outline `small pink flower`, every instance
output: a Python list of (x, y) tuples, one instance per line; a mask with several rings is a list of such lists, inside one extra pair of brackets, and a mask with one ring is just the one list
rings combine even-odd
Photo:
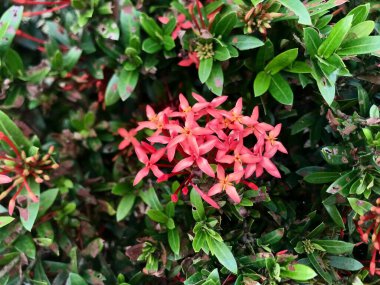
[(7, 184), (11, 182), (12, 182), (12, 178), (9, 177), (5, 175), (1, 174), (0, 175), (0, 184)]
[(192, 66), (190, 65), (195, 64), (197, 70), (199, 67), (200, 61), (198, 57), (197, 52), (188, 52), (187, 57), (188, 58), (184, 58), (177, 64), (180, 66), (185, 67)]
[(144, 177), (148, 175), (150, 171), (152, 171), (154, 175), (158, 178), (165, 174), (155, 165), (160, 159), (161, 159), (165, 152), (165, 149), (160, 149), (151, 155), (150, 160), (148, 157), (146, 153), (140, 146), (136, 146), (135, 151), (137, 156), (140, 161), (141, 162), (145, 164), (145, 167), (140, 170), (136, 175), (133, 185), (137, 185)]
[(257, 138), (269, 131), (273, 130), (273, 126), (263, 122), (259, 123), (258, 121), (259, 115), (259, 109), (257, 105), (253, 110), (251, 115), (250, 117), (246, 116), (243, 117), (242, 121), (247, 127), (244, 131), (244, 137), (245, 137), (253, 133), (256, 137)]
[(219, 180), (218, 184), (217, 182), (213, 187), (211, 187), (208, 193), (209, 197), (222, 192), (225, 191), (230, 198), (236, 203), (240, 203), (240, 198), (234, 186), (234, 182), (240, 181), (244, 174), (244, 171), (241, 171), (229, 174), (230, 175), (225, 175), (225, 171), (223, 167), (219, 164), (217, 167), (217, 177)]
[(135, 137), (135, 136), (137, 133), (136, 129), (132, 129), (129, 131), (123, 128), (119, 128), (118, 131), (119, 135), (123, 137), (123, 141), (118, 145), (119, 150), (122, 150), (129, 146), (132, 142), (133, 147), (139, 145), (139, 143)]
[(271, 151), (272, 148), (277, 148), (278, 150), (279, 151), (286, 154), (288, 153), (287, 151), (281, 142), (277, 141), (277, 138), (281, 130), (282, 125), (281, 124), (277, 124), (274, 128), (274, 129), (270, 131), (268, 135), (266, 137), (266, 142), (265, 146), (267, 151)]

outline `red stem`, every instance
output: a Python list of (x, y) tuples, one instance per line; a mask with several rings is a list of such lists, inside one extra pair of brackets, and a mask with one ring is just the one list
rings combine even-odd
[(202, 26), (203, 29), (206, 29), (206, 27), (203, 17), (203, 15), (200, 8), (200, 1), (198, 0), (196, 0), (197, 8), (199, 16)]
[(31, 11), (25, 12), (22, 14), (26, 17), (29, 17), (38, 16), (43, 14), (57, 11), (65, 8), (69, 6), (71, 4), (67, 3), (59, 6), (54, 7), (50, 9), (47, 9), (39, 11)]
[(12, 0), (13, 3), (23, 5), (55, 5), (64, 4), (68, 4), (71, 2), (67, 0), (57, 1), (42, 1), (24, 0)]
[(17, 30), (16, 35), (21, 37), (32, 41), (39, 44), (43, 44), (42, 45), (46, 44), (46, 41), (39, 39), (24, 32), (20, 30)]

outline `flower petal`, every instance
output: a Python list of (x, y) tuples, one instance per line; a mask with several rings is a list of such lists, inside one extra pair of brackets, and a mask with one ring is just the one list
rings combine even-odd
[(187, 157), (178, 162), (173, 169), (172, 172), (178, 172), (193, 165), (194, 161), (195, 160), (191, 157)]
[(143, 164), (147, 164), (149, 161), (148, 157), (146, 153), (142, 148), (143, 147), (138, 146), (137, 145), (134, 149), (137, 156), (140, 162), (145, 163)]
[(208, 194), (209, 196), (213, 196), (214, 195), (222, 192), (222, 187), (221, 183), (218, 183), (216, 184), (209, 189)]
[(198, 186), (193, 184), (194, 189), (197, 191), (203, 200), (213, 207), (217, 209), (221, 208), (220, 207), (217, 203), (202, 191), (200, 190)]
[(154, 165), (153, 164), (150, 168), (155, 176), (155, 177), (159, 178), (163, 176), (165, 174), (157, 167), (159, 166)]
[(201, 157), (199, 157), (196, 162), (199, 168), (205, 173), (211, 177), (215, 178), (215, 172), (214, 174), (213, 170), (208, 162), (205, 158)]
[(147, 167), (145, 167), (142, 169), (137, 173), (133, 183), (134, 186), (138, 184), (143, 178), (149, 174), (149, 168)]
[(6, 184), (12, 182), (12, 178), (9, 177), (5, 175), (1, 174), (0, 175), (0, 184)]
[(240, 203), (241, 200), (240, 197), (237, 192), (235, 187), (230, 185), (229, 185), (227, 186), (226, 187), (226, 192), (229, 197), (236, 203)]

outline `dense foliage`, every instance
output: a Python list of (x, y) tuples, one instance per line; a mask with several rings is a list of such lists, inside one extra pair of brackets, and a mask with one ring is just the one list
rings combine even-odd
[(209, 285), (294, 284), (376, 284), (380, 275), (380, 35), (380, 6), (376, 1), (342, 0), (157, 0), (2, 0), (0, 7), (0, 284), (51, 284), (55, 285), (110, 284), (205, 284)]

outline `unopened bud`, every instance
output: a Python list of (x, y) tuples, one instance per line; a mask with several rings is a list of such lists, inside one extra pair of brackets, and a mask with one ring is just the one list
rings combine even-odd
[(37, 176), (35, 179), (35, 182), (39, 184), (40, 184), (44, 181), (43, 180), (42, 178)]
[(44, 176), (43, 174), (43, 178), (45, 181), (49, 181), (50, 180), (50, 176), (49, 176), (45, 174)]

